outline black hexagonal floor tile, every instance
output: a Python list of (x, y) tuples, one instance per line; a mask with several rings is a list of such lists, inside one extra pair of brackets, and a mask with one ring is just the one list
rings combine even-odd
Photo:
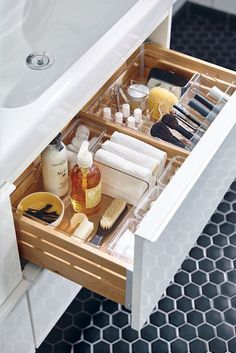
[(69, 306), (66, 311), (68, 313), (75, 315), (76, 313), (80, 313), (82, 309), (82, 301), (76, 300), (74, 300)]
[(110, 353), (110, 345), (107, 343), (103, 341), (97, 343), (95, 343), (93, 347), (93, 353)]
[(194, 339), (195, 337), (196, 339), (196, 331), (195, 327), (192, 327), (194, 326), (187, 324), (185, 324), (179, 328), (179, 333), (180, 337), (181, 337), (187, 341), (190, 341)]
[(113, 326), (110, 326), (106, 328), (103, 331), (103, 338), (107, 341), (112, 343), (112, 342), (116, 341), (119, 337), (119, 332), (118, 328), (117, 328)]
[(60, 342), (55, 344), (54, 347), (54, 352), (61, 353), (71, 353), (71, 345), (65, 342), (66, 341), (62, 341)]
[(209, 275), (210, 282), (217, 284), (223, 283), (225, 279), (224, 274), (222, 271), (216, 270), (212, 272)]
[(223, 353), (227, 352), (227, 347), (225, 342), (218, 338), (214, 338), (213, 340), (209, 342), (209, 347), (211, 350), (211, 352), (218, 353)]
[(99, 313), (93, 316), (93, 324), (101, 328), (102, 328), (108, 325), (109, 323), (109, 315), (104, 312), (99, 312)]
[(174, 308), (174, 303), (173, 299), (166, 297), (162, 298), (158, 303), (158, 307), (163, 311), (168, 313), (169, 312), (173, 310)]
[(201, 325), (197, 328), (199, 337), (207, 341), (212, 340), (210, 339), (214, 338), (214, 330), (212, 326), (208, 324), (205, 323)]
[(183, 297), (177, 300), (177, 307), (180, 311), (184, 312), (188, 312), (188, 311), (192, 310), (192, 303), (190, 299), (186, 297)]
[(188, 347), (186, 341), (185, 341), (181, 339), (177, 339), (172, 342), (171, 343), (171, 352), (180, 353), (188, 353)]
[(71, 315), (66, 312), (65, 312), (58, 321), (57, 320), (56, 326), (61, 327), (59, 328), (64, 329), (71, 326), (72, 324), (72, 315)]
[(198, 297), (200, 295), (200, 291), (199, 286), (196, 285), (192, 283), (190, 283), (184, 287), (184, 294), (189, 297), (192, 298)]
[(231, 297), (236, 295), (236, 284), (235, 284), (228, 282), (227, 283), (223, 283), (221, 286), (221, 293), (226, 296)]
[(54, 346), (50, 344), (45, 341), (44, 341), (37, 350), (37, 353), (53, 353), (54, 347)]
[(190, 257), (194, 259), (199, 260), (203, 258), (204, 257), (204, 253), (203, 249), (197, 246), (194, 246), (191, 250), (189, 254)]
[(141, 336), (143, 340), (150, 342), (156, 339), (157, 339), (157, 328), (151, 325), (149, 325), (145, 326), (145, 327), (141, 329)]
[(207, 235), (202, 234), (202, 235), (199, 236), (197, 240), (197, 244), (200, 246), (205, 248), (206, 247), (210, 245), (211, 243), (211, 237), (210, 237)]
[(224, 315), (225, 321), (235, 326), (236, 326), (236, 310), (235, 308), (231, 308), (229, 309), (225, 311), (224, 310)]
[(188, 258), (183, 262), (182, 266), (182, 270), (183, 269), (188, 272), (190, 273), (196, 270), (196, 263), (194, 259)]
[(236, 269), (234, 269), (232, 270), (227, 273), (227, 277), (229, 281), (235, 283), (236, 285)]
[(170, 351), (168, 346), (168, 342), (164, 340), (160, 339), (156, 340), (156, 341), (152, 343), (151, 348), (152, 346), (152, 352), (155, 353), (155, 352), (162, 353), (169, 353)]
[(72, 327), (67, 328), (64, 332), (64, 340), (68, 342), (69, 343), (74, 344), (74, 343), (79, 341), (81, 336), (81, 330), (78, 328), (74, 326)]
[(219, 337), (225, 340), (229, 340), (231, 338), (235, 336), (234, 328), (230, 325), (226, 323), (222, 323), (218, 325), (217, 328), (216, 327), (218, 337)]
[(195, 308), (199, 310), (200, 311), (204, 312), (210, 309), (211, 306), (210, 303), (209, 299), (203, 296), (200, 297), (194, 300), (195, 306)]
[(207, 278), (205, 273), (200, 270), (197, 271), (191, 274), (192, 281), (196, 284), (201, 285), (207, 282)]
[(126, 326), (128, 323), (128, 314), (123, 312), (119, 312), (115, 314), (113, 314), (113, 316), (112, 321), (114, 325), (120, 327), (120, 328)]
[(169, 322), (173, 325), (177, 327), (183, 325), (185, 321), (185, 318), (183, 313), (177, 310), (174, 311), (169, 314)]
[(118, 304), (110, 300), (105, 300), (102, 304), (102, 308), (105, 312), (109, 313), (113, 313), (117, 311), (118, 309)]
[(85, 342), (81, 342), (79, 343), (74, 345), (73, 347), (74, 351), (73, 353), (91, 353), (91, 348), (90, 344), (89, 344)]
[(230, 340), (229, 340), (228, 344), (229, 350), (231, 353), (236, 353), (236, 337), (234, 338)]
[(84, 303), (84, 310), (90, 314), (92, 314), (96, 313), (99, 309), (101, 304), (100, 301), (97, 300), (93, 298), (92, 298), (88, 300)]
[(139, 336), (137, 331), (133, 329), (129, 326), (125, 328), (122, 331), (122, 338), (128, 342), (132, 342), (136, 340)]
[(151, 314), (150, 319), (150, 323), (155, 324), (153, 325), (160, 327), (158, 326), (163, 326), (166, 322), (166, 314), (163, 313), (159, 311), (155, 311), (155, 312)]
[(56, 344), (56, 343), (61, 341), (63, 336), (63, 331), (59, 328), (56, 327), (52, 330), (51, 331), (46, 338), (46, 340), (47, 342), (52, 344)]
[(203, 314), (200, 312), (196, 310), (194, 310), (190, 311), (187, 315), (187, 322), (190, 323), (195, 326), (198, 326), (204, 322)]
[(206, 353), (207, 351), (207, 345), (206, 341), (201, 340), (198, 338), (194, 340), (190, 343), (190, 352), (193, 353)]
[(91, 316), (88, 314), (84, 312), (82, 312), (74, 316), (74, 324), (80, 328), (82, 328), (82, 329), (90, 325), (91, 321)]
[(228, 244), (228, 237), (224, 235), (220, 234), (217, 234), (217, 235), (213, 237), (213, 242), (215, 245), (220, 247), (225, 246)]
[(218, 293), (216, 285), (215, 285), (211, 283), (208, 283), (202, 286), (202, 291), (203, 295), (204, 295), (209, 298), (213, 298), (217, 296)]
[(100, 338), (100, 330), (97, 328), (92, 326), (87, 328), (84, 331), (84, 339), (89, 342), (92, 343), (93, 343), (99, 340)]
[(184, 271), (181, 271), (181, 270), (177, 272), (174, 277), (175, 282), (181, 285), (185, 285), (185, 284), (189, 283), (189, 274)]
[(142, 340), (137, 340), (136, 342), (132, 343), (132, 353), (149, 353), (149, 347), (147, 343), (148, 342), (146, 342)]
[(222, 316), (221, 312), (220, 312), (216, 310), (213, 309), (209, 310), (206, 314), (206, 321), (210, 324), (214, 326), (215, 326), (221, 323), (222, 321)]
[(176, 329), (172, 326), (167, 324), (160, 328), (160, 337), (166, 340), (166, 341), (170, 341), (177, 337), (176, 333)]
[(112, 353), (130, 353), (130, 351), (128, 343), (122, 340), (120, 340), (118, 341), (112, 345)]
[(169, 297), (176, 298), (180, 297), (182, 294), (182, 289), (180, 285), (174, 283), (170, 285), (169, 286), (167, 289), (166, 293)]

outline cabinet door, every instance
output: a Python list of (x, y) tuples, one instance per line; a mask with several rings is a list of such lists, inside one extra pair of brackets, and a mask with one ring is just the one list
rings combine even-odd
[(0, 306), (6, 299), (12, 291), (22, 279), (22, 274), (18, 252), (16, 237), (11, 206), (10, 200), (9, 196), (15, 187), (11, 183), (6, 183), (1, 186), (0, 192)]
[[(43, 269), (41, 273), (31, 282), (31, 286), (28, 291), (28, 297), (30, 308), (32, 321), (32, 325), (34, 333), (36, 346), (38, 348), (42, 342), (54, 326), (71, 302), (75, 297), (81, 288), (81, 286), (58, 275), (50, 271)], [(24, 272), (29, 272), (34, 270), (35, 265), (28, 263)], [(25, 277), (30, 281), (29, 275)]]
[(135, 254), (132, 296), (132, 326), (137, 329), (141, 328), (155, 306), (171, 280), (206, 224), (236, 175), (236, 162), (235, 158), (236, 142), (236, 94), (234, 94), (208, 130), (158, 199), (138, 228), (135, 240)]
[(18, 303), (5, 319), (0, 323), (0, 353), (31, 353), (35, 352), (33, 336), (31, 325), (27, 300), (26, 295), (24, 295)]

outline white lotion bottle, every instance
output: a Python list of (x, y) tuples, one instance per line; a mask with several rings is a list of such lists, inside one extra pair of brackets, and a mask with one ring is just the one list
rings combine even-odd
[(69, 184), (68, 179), (68, 168), (67, 151), (65, 146), (61, 140), (61, 134), (58, 134), (51, 142), (41, 154), (42, 170), (43, 182), (44, 190), (52, 193), (60, 197), (64, 196), (67, 193)]

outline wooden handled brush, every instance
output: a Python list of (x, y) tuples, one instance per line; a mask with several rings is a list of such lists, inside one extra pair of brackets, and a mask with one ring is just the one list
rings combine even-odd
[(101, 219), (98, 227), (97, 232), (94, 236), (90, 241), (91, 244), (98, 246), (100, 246), (103, 240), (111, 231), (114, 227), (118, 225), (121, 220), (121, 219), (128, 210), (128, 207), (125, 201), (121, 199), (115, 199), (109, 206), (103, 215)]

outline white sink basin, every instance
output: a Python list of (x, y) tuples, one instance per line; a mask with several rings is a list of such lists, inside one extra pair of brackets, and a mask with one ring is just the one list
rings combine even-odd
[[(3, 181), (13, 181), (42, 150), (51, 140), (79, 110), (128, 56), (139, 46), (167, 15), (167, 11), (175, 0), (86, 0), (1, 0), (0, 9), (0, 141), (0, 186)], [(44, 70), (33, 70), (26, 65), (26, 58), (30, 53), (47, 51), (55, 60), (52, 66)]]

